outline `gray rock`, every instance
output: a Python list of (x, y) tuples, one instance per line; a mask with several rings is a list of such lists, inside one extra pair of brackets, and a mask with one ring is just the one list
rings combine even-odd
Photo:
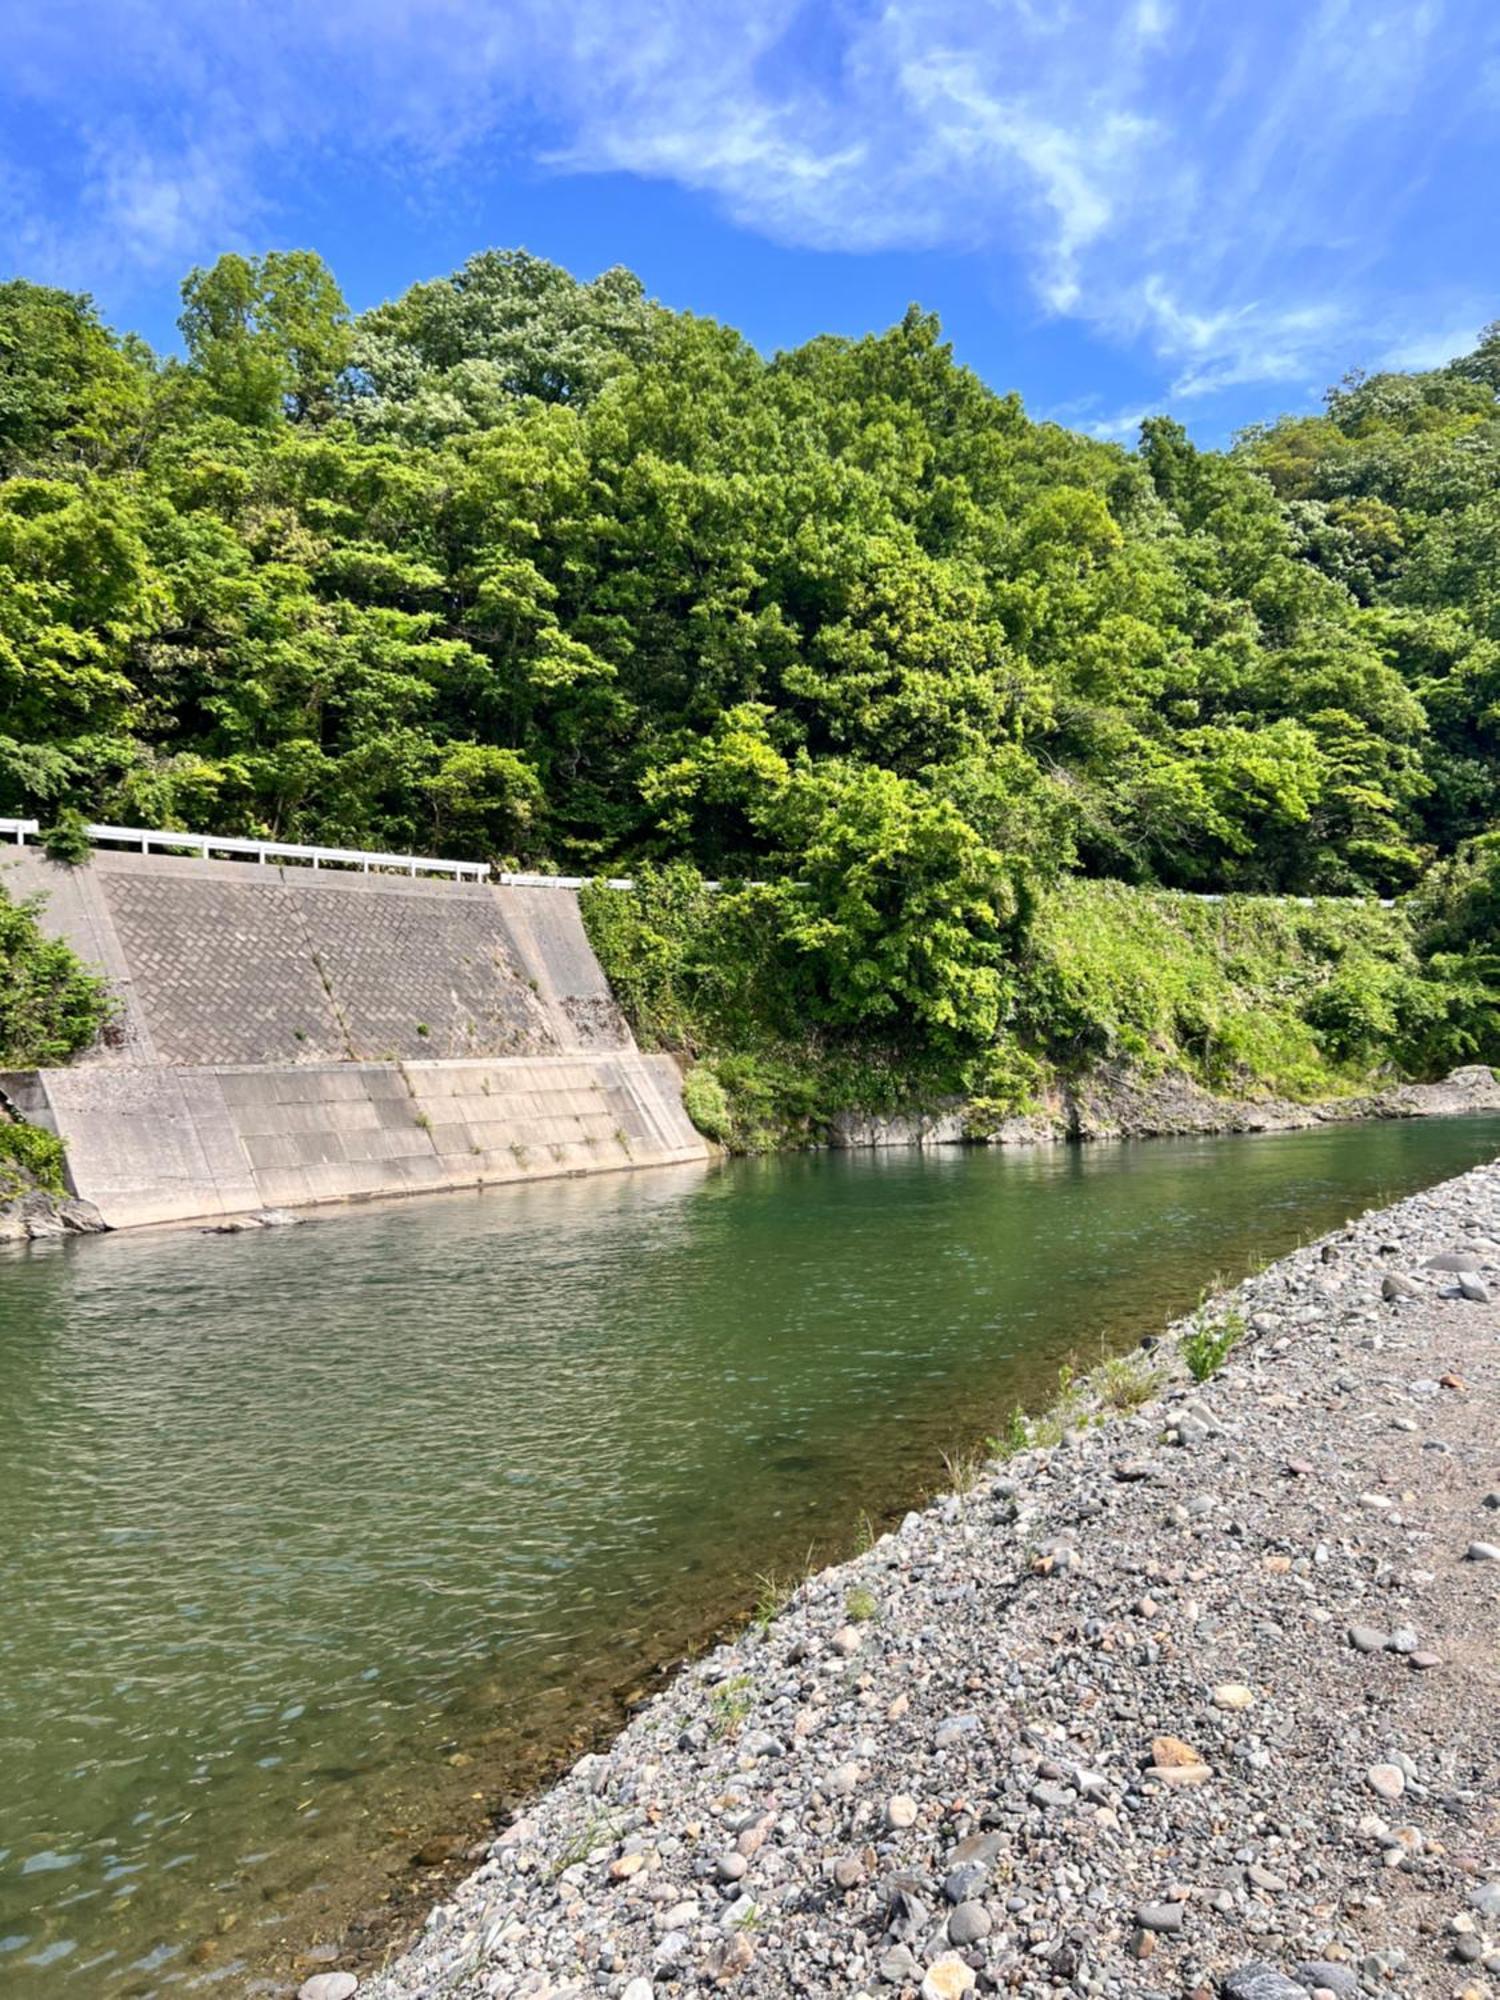
[(955, 1869), (973, 1863), (988, 1868), (1006, 1847), (1005, 1835), (995, 1831), (987, 1831), (970, 1835), (956, 1843), (947, 1856), (948, 1866)]
[(1387, 1274), (1382, 1280), (1381, 1290), (1383, 1298), (1388, 1301), (1395, 1301), (1420, 1298), (1422, 1294), (1421, 1288), (1412, 1280), (1400, 1273), (1393, 1272)]
[(1358, 1974), (1349, 1965), (1331, 1961), (1304, 1961), (1295, 1967), (1295, 1978), (1308, 1990), (1320, 1988), (1339, 1996), (1339, 2000), (1353, 2000), (1360, 1990)]
[(1164, 1902), (1141, 1905), (1136, 1912), (1136, 1921), (1143, 1930), (1164, 1933), (1175, 1933), (1182, 1929), (1184, 1914), (1184, 1905)]
[(1467, 1301), (1484, 1304), (1489, 1303), (1490, 1294), (1485, 1284), (1478, 1278), (1467, 1273), (1459, 1273), (1456, 1280), (1458, 1292)]
[(1250, 1962), (1226, 1975), (1221, 1984), (1222, 2000), (1306, 2000), (1307, 1988), (1266, 1962)]
[(1388, 1649), (1403, 1655), (1414, 1654), (1419, 1649), (1420, 1643), (1419, 1637), (1415, 1630), (1409, 1626), (1399, 1626), (1390, 1636), (1387, 1642)]
[(956, 1946), (963, 1947), (976, 1943), (988, 1936), (993, 1928), (993, 1921), (988, 1910), (982, 1903), (970, 1900), (957, 1905), (949, 1915), (947, 1927), (950, 1942)]
[(1484, 1917), (1492, 1919), (1500, 1916), (1500, 1881), (1490, 1881), (1473, 1887), (1468, 1891), (1468, 1902)]
[(303, 1983), (298, 1990), (297, 2000), (351, 2000), (358, 1990), (358, 1979), (346, 1970), (315, 1974)]
[(899, 1986), (914, 1982), (920, 1975), (920, 1969), (916, 1959), (905, 1944), (897, 1944), (885, 1953), (879, 1961), (880, 1977), (888, 1984)]
[(1500, 1562), (1500, 1545), (1483, 1541), (1474, 1541), (1467, 1547), (1466, 1560), (1478, 1562)]
[(944, 1897), (951, 1903), (957, 1905), (973, 1899), (983, 1890), (989, 1878), (989, 1870), (983, 1863), (969, 1862), (951, 1871), (945, 1879), (943, 1886)]
[(786, 1756), (786, 1747), (782, 1740), (768, 1730), (753, 1730), (746, 1733), (741, 1740), (741, 1751), (747, 1756), (755, 1758), (780, 1758)]
[(1475, 1273), (1481, 1269), (1481, 1259), (1472, 1251), (1452, 1251), (1438, 1254), (1425, 1260), (1423, 1268), (1448, 1273)]
[(58, 1205), (58, 1216), (66, 1229), (76, 1233), (106, 1233), (109, 1227), (96, 1206), (91, 1202), (75, 1197), (69, 1197)]
[(1347, 1633), (1347, 1642), (1356, 1651), (1367, 1654), (1377, 1653), (1385, 1649), (1388, 1642), (1388, 1636), (1377, 1628), (1360, 1624), (1349, 1626)]

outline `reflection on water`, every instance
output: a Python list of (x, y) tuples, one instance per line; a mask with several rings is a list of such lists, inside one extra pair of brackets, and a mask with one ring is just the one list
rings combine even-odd
[(1043, 1398), (1061, 1361), (1128, 1343), (1193, 1302), (1205, 1281), (1500, 1150), (1500, 1119), (1475, 1119), (1080, 1150), (819, 1156), (450, 1195), (240, 1238), (158, 1233), (34, 1247), (0, 1263), (0, 1987), (24, 2000), (243, 1989), (250, 1965), (325, 1933), (377, 1898), (428, 1836), (477, 1825), (486, 1802), (589, 1731), (610, 1699), (746, 1601), (754, 1574), (846, 1545), (860, 1511), (896, 1507), (940, 1475), (939, 1453), (994, 1428), (1013, 1401)]

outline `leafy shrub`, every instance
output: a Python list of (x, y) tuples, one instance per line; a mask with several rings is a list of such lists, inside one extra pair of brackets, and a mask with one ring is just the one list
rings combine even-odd
[(1222, 1320), (1215, 1322), (1200, 1316), (1180, 1339), (1180, 1350), (1194, 1382), (1204, 1382), (1217, 1373), (1233, 1348), (1245, 1333), (1245, 1321), (1238, 1312), (1230, 1312)]
[(96, 1040), (111, 1017), (112, 1005), (103, 981), (87, 969), (62, 942), (45, 937), (37, 923), (34, 904), (17, 904), (0, 891), (0, 1067), (27, 1068), (61, 1064)]
[(57, 1196), (66, 1195), (65, 1154), (62, 1143), (55, 1135), (25, 1123), (0, 1120), (0, 1201), (9, 1200), (33, 1187)]
[(708, 1064), (698, 1064), (689, 1072), (683, 1083), (683, 1102), (689, 1118), (700, 1133), (719, 1144), (728, 1145), (733, 1135), (733, 1121), (728, 1097), (715, 1071)]
[(88, 862), (92, 853), (92, 844), (86, 829), (87, 823), (83, 815), (75, 809), (69, 808), (60, 811), (52, 825), (42, 833), (42, 845), (49, 860), (66, 866), (81, 866)]

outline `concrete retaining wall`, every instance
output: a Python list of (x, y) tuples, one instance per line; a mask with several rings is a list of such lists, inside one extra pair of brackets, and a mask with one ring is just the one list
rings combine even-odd
[(0, 1075), (0, 1088), (22, 1114), (64, 1138), (73, 1184), (114, 1226), (703, 1158), (708, 1150), (685, 1116), (674, 1064), (637, 1051), (587, 940), (572, 891), (508, 888), (100, 852), (86, 869), (60, 869), (33, 852), (3, 852), (0, 879), (13, 896), (42, 896), (42, 922), (107, 975), (119, 1001), (118, 1020), (102, 1043), (66, 1069)]

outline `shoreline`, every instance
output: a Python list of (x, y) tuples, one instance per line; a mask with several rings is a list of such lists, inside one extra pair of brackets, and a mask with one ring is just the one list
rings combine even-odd
[(852, 1112), (835, 1121), (829, 1144), (837, 1150), (896, 1145), (988, 1144), (1012, 1148), (1061, 1143), (1090, 1143), (1171, 1137), (1249, 1135), (1308, 1129), (1321, 1124), (1371, 1122), (1500, 1111), (1500, 1079), (1488, 1065), (1476, 1064), (1459, 1068), (1440, 1081), (1425, 1084), (1403, 1083), (1337, 1098), (1301, 1102), (1287, 1098), (1240, 1099), (1213, 1094), (1178, 1071), (1147, 1079), (1127, 1066), (1105, 1066), (1050, 1087), (1037, 1109), (1007, 1118), (985, 1139), (966, 1132), (966, 1106), (953, 1104), (940, 1110), (879, 1116)]
[[(1243, 1100), (1215, 1096), (1178, 1074), (1147, 1082), (1127, 1070), (1101, 1070), (1058, 1088), (1038, 1111), (1008, 1119), (986, 1140), (965, 1132), (963, 1108), (889, 1115), (844, 1114), (820, 1146), (775, 1149), (779, 1151), (852, 1151), (904, 1147), (931, 1148), (993, 1145), (1010, 1149), (1174, 1138), (1272, 1134), (1328, 1125), (1500, 1113), (1500, 1077), (1487, 1065), (1469, 1065), (1437, 1083), (1393, 1085), (1385, 1091), (1303, 1104), (1287, 1099)], [(438, 1189), (426, 1188), (337, 1196), (309, 1203), (224, 1211), (120, 1224), (106, 1224), (93, 1204), (74, 1195), (55, 1196), (36, 1186), (0, 1201), (0, 1245), (50, 1240), (67, 1235), (195, 1231), (209, 1237), (338, 1216), (439, 1193), (484, 1194), (540, 1180), (590, 1177), (583, 1169), (561, 1168), (550, 1174), (486, 1178)], [(667, 1159), (591, 1170), (624, 1173), (678, 1166), (711, 1167), (726, 1158), (742, 1157), (707, 1141), (703, 1160)]]
[[(1203, 1325), (1242, 1313), (1246, 1330), (1216, 1375), (1194, 1388), (1174, 1340), (1096, 1370), (1089, 1393), (1126, 1404), (1103, 1423), (1080, 1391), (1008, 1460), (955, 1468), (960, 1486), (855, 1558), (803, 1582), (779, 1614), (687, 1666), (614, 1739), (529, 1807), (428, 1922), (409, 1954), (357, 1984), (363, 2000), (555, 2000), (732, 1990), (749, 1994), (1200, 1991), (1250, 1995), (1237, 1970), (1267, 1963), (1255, 2000), (1308, 1994), (1297, 1968), (1317, 1961), (1326, 1992), (1489, 1993), (1500, 1966), (1500, 1854), (1493, 1825), (1495, 1666), (1486, 1638), (1500, 1614), (1500, 1565), (1463, 1556), (1498, 1520), (1480, 1504), (1500, 1474), (1487, 1431), (1500, 1387), (1500, 1311), (1421, 1263), (1453, 1249), (1482, 1266), (1470, 1288), (1500, 1290), (1500, 1164), (1370, 1214), (1223, 1293)], [(1156, 1398), (1130, 1409), (1152, 1369), (1175, 1370)], [(1415, 1296), (1381, 1297), (1398, 1276)]]

